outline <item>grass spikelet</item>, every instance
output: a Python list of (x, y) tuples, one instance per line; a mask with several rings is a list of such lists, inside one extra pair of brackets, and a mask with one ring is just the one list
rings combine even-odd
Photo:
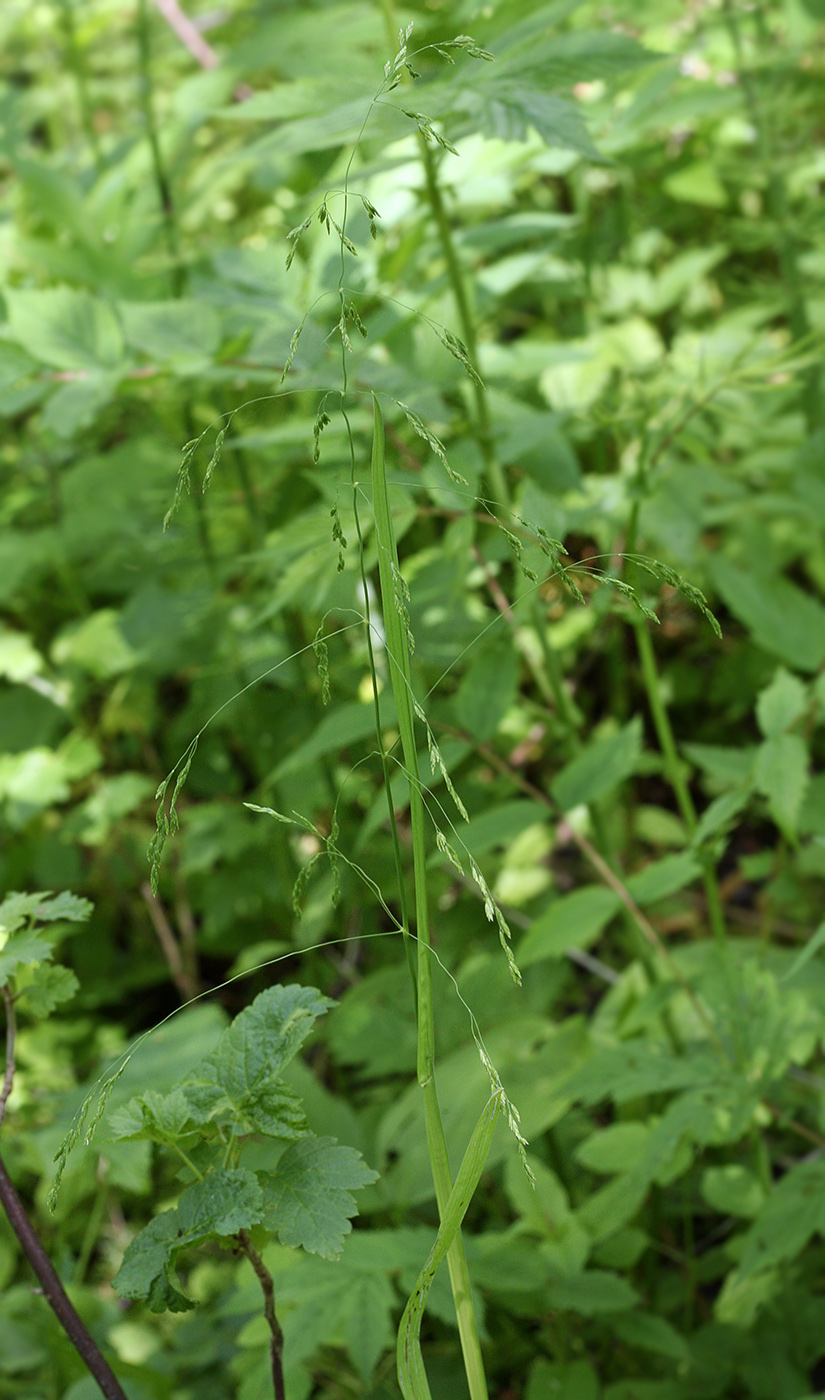
[(330, 514), (332, 518), (332, 534), (333, 542), (338, 545), (338, 557), (337, 570), (339, 573), (344, 571), (345, 567), (345, 556), (344, 552), (347, 548), (347, 540), (343, 532), (337, 505), (335, 505), (330, 509)]
[(172, 503), (164, 517), (163, 524), (164, 533), (169, 527), (180, 507), (184, 493), (191, 494), (192, 485), (191, 468), (191, 462), (203, 436), (189, 441), (182, 447), (182, 456), (177, 475), (174, 497)]
[(439, 774), (443, 781), (459, 813), (466, 822), (470, 820), (465, 806), (453, 784), (448, 772), (436, 740), (423, 709), (418, 702), (414, 700), (414, 709), (416, 716), (424, 726), (427, 739), (429, 757), (433, 774)]
[(317, 667), (322, 689), (322, 701), (325, 706), (330, 702), (331, 696), (329, 672), (329, 666), (328, 649), (323, 637), (323, 622), (319, 627), (313, 640), (313, 649), (316, 657)]
[(430, 430), (419, 416), (404, 403), (399, 400), (394, 400), (404, 413), (410, 426), (416, 434), (424, 440), (440, 461), (450, 479), (456, 484), (469, 487), (469, 481), (452, 468), (448, 461), (444, 447), (439, 438)]
[(300, 338), (306, 322), (305, 316), (292, 335), (287, 356), (279, 381), (279, 386), (283, 384), (292, 366), (297, 350)]
[(96, 1107), (87, 1127), (86, 1124), (95, 1093), (94, 1089), (87, 1095), (53, 1158), (57, 1166), (54, 1180), (47, 1198), (48, 1209), (54, 1211), (56, 1203), (69, 1155), (82, 1136), (85, 1147), (90, 1145), (95, 1132), (102, 1118), (115, 1085), (125, 1070), (132, 1055), (128, 1054), (115, 1072), (110, 1075), (99, 1088)]
[(630, 584), (625, 581), (606, 574), (602, 581), (610, 586), (623, 597), (642, 615), (648, 620), (654, 622), (658, 625), (660, 620), (654, 610), (645, 604), (636, 589)]
[(463, 875), (464, 870), (460, 860), (454, 849), (447, 840), (440, 828), (436, 828), (436, 844), (439, 851), (446, 856), (449, 861), (458, 872)]
[(723, 634), (720, 624), (710, 608), (704, 593), (699, 588), (683, 578), (677, 571), (659, 561), (640, 556), (630, 556), (631, 562), (652, 576), (679, 591), (691, 605), (696, 607), (708, 621), (717, 638), (721, 639)]
[(321, 434), (331, 421), (330, 417), (324, 410), (323, 402), (315, 418), (313, 426), (314, 449), (313, 452), (313, 463), (318, 464), (320, 457), (320, 440)]
[(466, 346), (462, 340), (444, 328), (438, 332), (438, 337), (441, 343), (462, 366), (470, 377), (480, 388), (484, 388), (484, 384), (471, 360)]
[(416, 123), (418, 130), (426, 141), (433, 141), (444, 149), (455, 155), (459, 154), (457, 150), (447, 138), (440, 133), (426, 115), (402, 108), (404, 115)]
[(309, 882), (312, 871), (320, 859), (321, 853), (317, 851), (300, 870), (293, 886), (292, 897), (292, 907), (297, 919), (301, 920), (302, 914), (301, 901)]
[(199, 736), (196, 736), (189, 745), (177, 776), (168, 810), (166, 806), (166, 795), (172, 776), (171, 772), (158, 786), (155, 796), (159, 804), (156, 814), (156, 830), (150, 842), (147, 853), (150, 866), (150, 885), (153, 893), (157, 895), (161, 860), (167, 839), (179, 830), (179, 821), (176, 807), (177, 799), (189, 773), (191, 765), (198, 748)]
[(214, 471), (220, 460), (223, 445), (229, 426), (228, 422), (217, 434), (213, 451), (207, 466), (202, 485), (202, 490), (205, 491), (210, 485)]
[(415, 646), (415, 641), (410, 622), (408, 603), (410, 597), (409, 588), (400, 570), (391, 558), (389, 562), (393, 585), (394, 596), (399, 616), (403, 626), (410, 654), (414, 654)]
[(482, 896), (485, 914), (489, 922), (495, 923), (498, 929), (500, 943), (506, 956), (511, 976), (516, 985), (520, 986), (522, 982), (521, 975), (512, 953), (511, 945), (511, 931), (490, 890), (485, 878), (472, 857), (469, 864), (470, 874)]
[(287, 241), (290, 245), (286, 260), (286, 271), (290, 268), (299, 244), (302, 235), (310, 226), (312, 222), (312, 214), (302, 222), (302, 223), (287, 234)]

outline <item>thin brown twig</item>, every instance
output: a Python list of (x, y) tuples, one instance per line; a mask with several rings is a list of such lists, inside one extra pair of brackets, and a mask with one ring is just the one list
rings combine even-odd
[(7, 1102), (11, 1092), (15, 1069), (16, 1018), (14, 1002), (14, 998), (6, 984), (0, 990), (5, 1005), (6, 1023), (6, 1060), (2, 1088), (0, 1092), (0, 1127), (4, 1119)]
[[(218, 54), (204, 38), (195, 24), (181, 8), (177, 0), (152, 0), (156, 8), (180, 41), (202, 68), (208, 71), (216, 69), (220, 64), (220, 58)], [(246, 100), (253, 95), (253, 90), (246, 84), (242, 83), (235, 86), (233, 96), (237, 102)]]
[(285, 1400), (285, 1394), (283, 1370), (283, 1352), (284, 1340), (283, 1333), (275, 1313), (275, 1295), (273, 1278), (245, 1230), (240, 1230), (236, 1236), (260, 1283), (264, 1297), (264, 1314), (271, 1333), (270, 1349), (272, 1368), (273, 1385), (275, 1400)]
[(174, 982), (184, 1000), (188, 1001), (198, 994), (198, 988), (184, 962), (180, 945), (170, 924), (160, 899), (154, 894), (148, 881), (144, 881), (140, 887), (140, 891)]

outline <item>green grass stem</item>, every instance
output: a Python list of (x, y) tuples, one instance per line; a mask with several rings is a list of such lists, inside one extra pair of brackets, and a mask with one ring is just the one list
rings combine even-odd
[[(388, 661), (403, 756), (409, 782), (414, 874), (414, 903), (417, 940), (417, 1078), (423, 1094), (429, 1153), (440, 1219), (445, 1223), (453, 1185), (436, 1087), (433, 1006), (431, 976), (429, 906), (426, 869), (427, 857), (425, 812), (418, 767), (407, 630), (403, 607), (397, 549), (387, 491), (383, 416), (374, 394), (374, 429), (372, 459), (373, 506), (377, 531), (379, 575)], [(456, 1230), (447, 1250), (447, 1260), (471, 1400), (486, 1400), (487, 1388), (465, 1254), (460, 1229)]]

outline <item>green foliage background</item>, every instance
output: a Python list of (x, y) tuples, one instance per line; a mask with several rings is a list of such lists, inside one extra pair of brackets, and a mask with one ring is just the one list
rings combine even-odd
[[(266, 1334), (250, 1266), (207, 1250), (182, 1266), (197, 1312), (158, 1318), (110, 1289), (134, 1232), (178, 1198), (182, 1183), (147, 1141), (102, 1140), (71, 1155), (54, 1215), (46, 1209), (56, 1149), (89, 1085), (135, 1037), (196, 995), (232, 981), (166, 1022), (132, 1058), (111, 1100), (169, 1090), (216, 1046), (227, 1021), (274, 981), (312, 985), (339, 1002), (290, 1074), (314, 1132), (359, 1150), (378, 1175), (338, 1262), (269, 1246), (287, 1344), (289, 1397), (396, 1397), (394, 1328), (433, 1240), (436, 1212), (418, 1093), (412, 999), (396, 926), (347, 862), (362, 866), (397, 915), (393, 854), (374, 726), (346, 430), (339, 411), (343, 335), (359, 484), (368, 483), (373, 390), (385, 411), (391, 501), (415, 644), (413, 685), (465, 809), (463, 875), (432, 845), (438, 1087), (455, 1169), (488, 1091), (466, 1007), (471, 1008), (528, 1139), (534, 1191), (501, 1124), (467, 1226), (491, 1392), (502, 1400), (805, 1400), (825, 1383), (823, 1029), (825, 482), (821, 350), (825, 313), (824, 10), (819, 0), (443, 3), (193, 3), (187, 43), (148, 1), (53, 0), (0, 13), (0, 885), (3, 891), (69, 890), (95, 904), (90, 923), (62, 928), (61, 957), (80, 989), (48, 1019), (24, 1018), (1, 1147), (66, 1285), (136, 1400), (267, 1396)], [(93, 1394), (0, 1220), (0, 1397), (82, 1400)], [(430, 1292), (422, 1344), (435, 1400), (465, 1393), (445, 1271)], [(495, 62), (428, 55), (360, 130), (401, 26), (414, 21), (411, 49), (470, 33)], [(155, 827), (154, 791), (199, 734), (155, 895), (145, 855)], [(514, 987), (469, 859), (509, 920), (525, 985)], [(339, 327), (341, 248), (317, 208), (341, 223), (344, 171), (355, 147), (346, 226), (348, 316)], [(379, 585), (372, 519), (365, 499), (363, 548), (370, 589)], [(396, 738), (387, 669), (378, 644), (382, 730)], [(452, 803), (437, 771), (430, 808), (446, 831)], [(244, 802), (304, 816), (315, 830), (272, 822)], [(567, 581), (541, 551), (542, 533), (564, 543)], [(679, 579), (704, 591), (724, 633), (715, 632)], [(397, 769), (391, 790), (405, 840), (406, 780)], [(344, 861), (312, 863), (334, 830)], [(287, 235), (309, 218), (290, 267)], [(449, 479), (428, 433), (468, 485)], [(633, 610), (631, 585), (659, 624)]]

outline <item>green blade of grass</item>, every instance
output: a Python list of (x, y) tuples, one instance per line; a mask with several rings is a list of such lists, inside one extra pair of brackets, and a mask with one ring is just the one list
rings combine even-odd
[(432, 1248), (405, 1308), (399, 1327), (397, 1343), (397, 1368), (400, 1387), (405, 1400), (431, 1400), (420, 1344), (420, 1328), (428, 1294), (437, 1269), (449, 1250), (460, 1229), (464, 1216), (476, 1189), (487, 1158), (500, 1105), (500, 1095), (492, 1095), (486, 1104), (474, 1131), (441, 1218), (441, 1223)]

